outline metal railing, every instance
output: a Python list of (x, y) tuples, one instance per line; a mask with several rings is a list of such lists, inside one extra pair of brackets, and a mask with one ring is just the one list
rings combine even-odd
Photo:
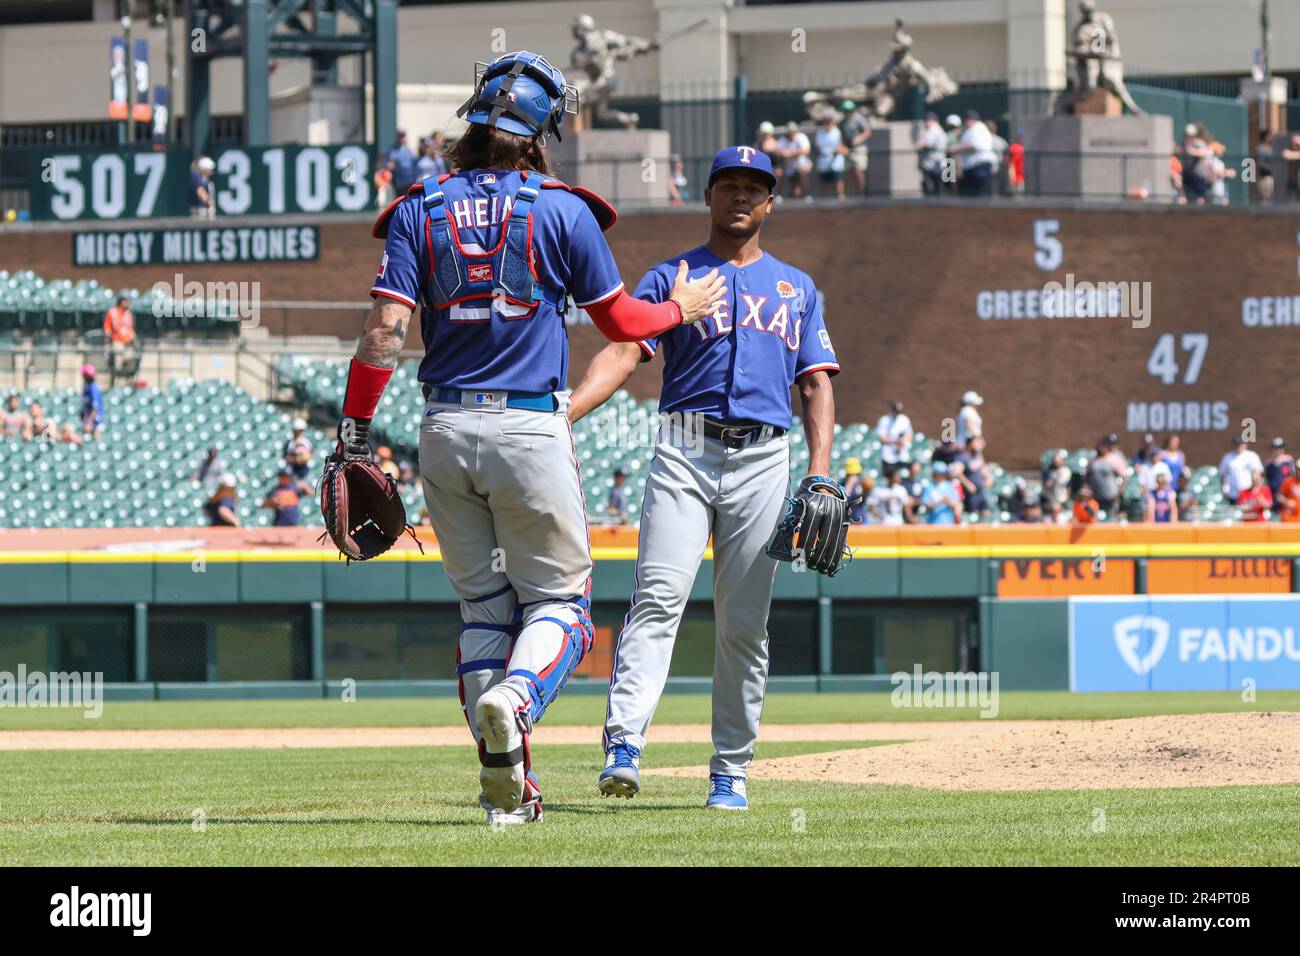
[[(102, 385), (128, 385), (140, 382), (163, 388), (175, 380), (228, 381), (261, 400), (284, 402), (292, 400), (289, 383), (282, 381), (279, 365), (286, 357), (345, 361), (355, 353), (355, 344), (328, 337), (304, 337), (277, 342), (243, 339), (221, 342), (153, 340), (145, 342), (141, 348), (114, 352), (103, 345), (84, 342), (37, 345), (29, 341), (0, 345), (0, 391), (80, 387), (79, 369), (85, 364), (95, 365)], [(407, 350), (400, 359), (423, 358), (423, 354)]]

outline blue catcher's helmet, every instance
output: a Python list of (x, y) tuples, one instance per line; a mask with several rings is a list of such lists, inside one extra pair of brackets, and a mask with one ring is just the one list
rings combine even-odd
[(575, 88), (566, 84), (562, 72), (551, 65), (542, 55), (525, 51), (503, 54), (489, 64), (476, 63), (474, 93), (456, 113), (471, 123), (495, 127), (524, 136), (552, 133), (559, 139), (562, 120), (566, 113), (577, 114), (578, 96)]

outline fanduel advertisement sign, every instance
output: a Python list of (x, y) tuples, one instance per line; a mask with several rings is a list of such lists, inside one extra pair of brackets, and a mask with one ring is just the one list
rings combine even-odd
[(1300, 689), (1300, 596), (1246, 596), (1071, 598), (1069, 602), (1070, 687), (1075, 691), (1205, 690), (1239, 690), (1248, 678), (1258, 689)]

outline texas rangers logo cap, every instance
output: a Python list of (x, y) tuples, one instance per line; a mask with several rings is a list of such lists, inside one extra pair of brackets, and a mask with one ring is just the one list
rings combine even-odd
[(752, 146), (731, 146), (720, 150), (715, 157), (709, 174), (708, 185), (712, 186), (714, 180), (721, 171), (733, 168), (746, 169), (756, 171), (764, 177), (771, 188), (775, 187), (776, 180), (769, 157), (766, 153)]

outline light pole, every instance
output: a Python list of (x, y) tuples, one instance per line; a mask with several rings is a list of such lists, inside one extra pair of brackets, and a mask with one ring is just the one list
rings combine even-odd
[(127, 94), (126, 143), (133, 143), (135, 139), (135, 132), (134, 111), (136, 90), (135, 85), (135, 69), (131, 37), (132, 15), (133, 0), (124, 0), (125, 12), (121, 18), (121, 25), (123, 29), (126, 56)]
[(170, 144), (172, 140), (172, 133), (177, 104), (174, 93), (176, 72), (175, 59), (173, 20), (173, 5), (172, 0), (164, 0), (164, 6), (163, 27), (165, 31), (166, 43), (166, 61), (167, 77), (166, 81), (167, 97), (167, 125), (165, 133), (165, 141)]

